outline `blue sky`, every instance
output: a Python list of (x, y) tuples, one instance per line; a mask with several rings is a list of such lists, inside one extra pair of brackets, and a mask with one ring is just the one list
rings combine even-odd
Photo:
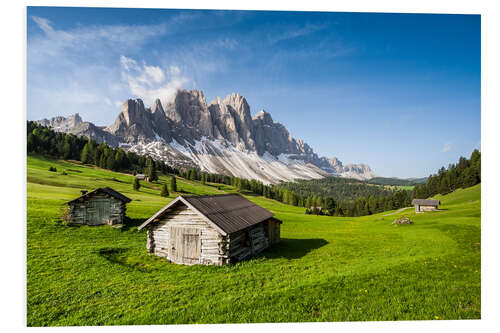
[(147, 105), (156, 97), (167, 101), (178, 88), (203, 90), (208, 102), (215, 97), (237, 92), (246, 97), (253, 114), (264, 109), (286, 126), (294, 137), (303, 139), (321, 156), (335, 156), (345, 163), (360, 162), (369, 164), (378, 176), (422, 177), (458, 160), (458, 156), (469, 156), (474, 148), (480, 148), (481, 67), (480, 15), (460, 15), (237, 11), (28, 7), (27, 16), (27, 119), (33, 119), (78, 113), (86, 120), (102, 125), (111, 124), (120, 111), (122, 102), (131, 97), (142, 97)]

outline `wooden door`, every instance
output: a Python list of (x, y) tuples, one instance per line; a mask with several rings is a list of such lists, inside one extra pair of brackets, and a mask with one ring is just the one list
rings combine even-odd
[(87, 223), (90, 225), (96, 225), (103, 224), (107, 223), (110, 217), (110, 203), (108, 199), (95, 199), (90, 202), (89, 208), (88, 206), (87, 211)]
[(169, 256), (170, 260), (176, 263), (189, 264), (198, 264), (201, 253), (200, 234), (200, 229), (196, 228), (188, 227), (173, 226), (169, 228)]

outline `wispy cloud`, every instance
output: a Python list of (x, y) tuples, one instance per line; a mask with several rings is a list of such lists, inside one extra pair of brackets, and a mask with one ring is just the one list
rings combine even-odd
[(145, 99), (146, 103), (150, 102), (155, 94), (164, 101), (176, 90), (189, 80), (182, 74), (179, 66), (160, 66), (147, 64), (143, 61), (119, 56), (123, 54), (140, 55), (152, 41), (172, 34), (182, 28), (182, 23), (188, 22), (193, 16), (184, 13), (177, 16), (172, 16), (161, 23), (149, 25), (89, 25), (60, 30), (56, 25), (45, 17), (35, 16), (29, 17), (39, 30), (35, 29), (28, 35), (28, 109), (30, 118), (36, 119), (58, 115), (67, 115), (77, 112), (85, 114), (86, 118), (107, 125), (116, 115), (116, 110), (130, 94)]
[(296, 26), (286, 27), (286, 30), (278, 32), (274, 31), (268, 35), (268, 42), (271, 44), (275, 44), (281, 41), (288, 40), (308, 35), (321, 30), (327, 28), (327, 25), (323, 24), (316, 24), (308, 23), (303, 26)]
[(141, 67), (137, 65), (137, 61), (121, 54), (120, 61), (122, 68), (122, 80), (127, 86), (132, 95), (142, 98), (146, 105), (152, 105), (155, 99), (159, 98), (164, 105), (172, 101), (175, 92), (193, 80), (181, 74), (181, 70), (178, 66), (172, 65), (165, 71), (161, 68), (157, 66), (148, 66), (144, 61)]
[[(70, 54), (74, 56), (84, 55), (87, 57), (98, 58), (110, 53), (111, 50), (121, 52), (132, 49), (136, 50), (154, 38), (169, 33), (170, 27), (167, 22), (155, 25), (109, 25), (89, 26), (79, 27), (68, 30), (63, 30), (55, 29), (52, 22), (48, 19), (36, 16), (31, 16), (31, 18), (38, 26), (42, 30), (43, 34), (35, 34), (29, 41), (29, 56), (31, 61), (44, 61), (48, 57), (56, 56), (62, 53)], [(93, 54), (87, 54), (87, 50), (92, 50)]]
[(449, 143), (445, 143), (441, 151), (441, 152), (445, 153), (449, 152), (452, 148), (452, 143), (447, 142)]

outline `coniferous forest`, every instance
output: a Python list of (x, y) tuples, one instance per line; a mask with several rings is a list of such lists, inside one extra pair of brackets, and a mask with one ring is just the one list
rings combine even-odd
[(390, 187), (352, 179), (332, 177), (283, 183), (276, 185), (265, 185), (260, 181), (219, 174), (207, 173), (195, 168), (176, 168), (157, 160), (118, 148), (111, 147), (105, 143), (99, 143), (87, 138), (58, 132), (28, 120), (27, 125), (27, 152), (53, 158), (78, 161), (111, 170), (132, 173), (143, 173), (152, 181), (158, 180), (158, 173), (179, 176), (189, 180), (231, 185), (241, 192), (250, 192), (288, 204), (306, 208), (306, 214), (342, 216), (362, 216), (410, 206), (413, 198), (427, 198), (437, 194), (446, 194), (458, 189), (472, 186), (481, 182), (481, 153), (475, 149), (470, 158), (461, 157), (457, 164), (450, 164), (447, 169), (441, 168), (436, 174), (429, 176), (427, 182), (415, 186), (413, 190), (396, 190)]

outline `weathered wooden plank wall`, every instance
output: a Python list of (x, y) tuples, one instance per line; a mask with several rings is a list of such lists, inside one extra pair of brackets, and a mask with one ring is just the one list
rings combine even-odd
[(83, 198), (70, 204), (70, 209), (69, 213), (70, 219), (70, 223), (79, 224), (95, 225), (110, 224), (122, 224), (126, 213), (126, 204), (112, 196), (102, 193), (97, 193), (87, 198)]

